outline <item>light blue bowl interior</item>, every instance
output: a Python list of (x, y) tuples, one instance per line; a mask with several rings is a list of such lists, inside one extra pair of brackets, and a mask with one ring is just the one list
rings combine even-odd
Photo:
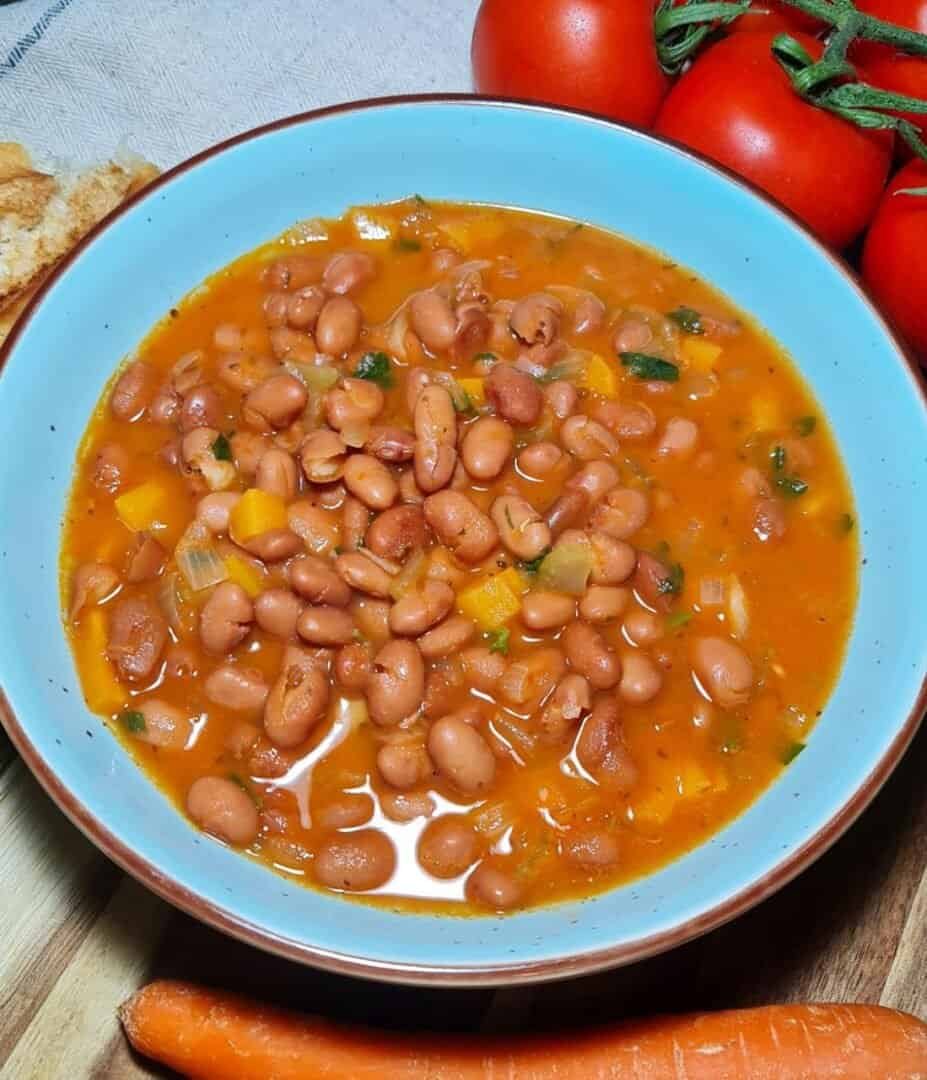
[[(580, 117), (541, 110), (472, 103), (405, 103), (333, 115), (262, 135), (206, 160), (150, 194), (93, 242), (53, 286), (13, 351), (0, 383), (0, 422), (6, 447), (0, 462), (0, 681), (29, 739), (61, 781), (116, 837), (167, 876), (235, 917), (279, 938), (376, 964), (480, 969), (576, 956), (662, 933), (697, 917), (761, 879), (826, 824), (860, 787), (903, 726), (925, 674), (926, 576), (917, 572), (927, 523), (927, 426), (915, 383), (877, 317), (834, 264), (784, 216), (726, 178), (648, 137)], [(430, 197), (510, 204), (588, 220), (652, 246), (697, 271), (754, 316), (793, 354), (833, 423), (854, 485), (865, 555), (857, 620), (842, 678), (804, 753), (747, 813), (703, 846), (648, 878), (585, 902), (525, 913), (503, 920), (402, 916), (304, 890), (196, 834), (145, 779), (102, 724), (85, 711), (59, 619), (57, 584), (59, 533), (77, 444), (110, 372), (168, 308), (210, 273), (304, 217), (338, 215), (350, 204), (394, 199), (416, 191)]]

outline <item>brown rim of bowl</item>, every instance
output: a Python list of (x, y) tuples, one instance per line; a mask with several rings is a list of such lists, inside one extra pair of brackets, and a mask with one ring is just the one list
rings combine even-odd
[[(873, 770), (843, 806), (811, 837), (758, 880), (699, 915), (668, 930), (618, 945), (557, 959), (487, 966), (405, 964), (372, 960), (315, 947), (270, 932), (201, 897), (164, 874), (124, 844), (65, 787), (29, 739), (0, 687), (0, 718), (20, 756), (61, 810), (110, 859), (163, 899), (210, 926), (273, 954), (340, 974), (412, 985), (474, 987), (525, 984), (573, 977), (639, 961), (682, 944), (737, 917), (778, 891), (834, 844), (868, 806), (901, 759), (918, 730), (927, 701), (927, 673), (903, 725)], [(539, 102), (465, 94), (426, 94), (377, 98), (326, 107), (280, 119), (226, 139), (170, 169), (126, 201), (92, 229), (44, 280), (0, 348), (0, 376), (14, 345), (45, 296), (85, 248), (124, 213), (187, 170), (239, 144), (277, 130), (334, 115), (384, 107), (425, 104), (497, 106), (523, 111), (572, 115), (601, 126), (612, 127), (661, 144), (755, 196), (802, 233), (846, 280), (881, 326), (909, 372), (922, 405), (927, 412), (927, 396), (918, 365), (850, 267), (812, 235), (790, 210), (735, 173), (672, 140), (580, 110), (556, 108)]]

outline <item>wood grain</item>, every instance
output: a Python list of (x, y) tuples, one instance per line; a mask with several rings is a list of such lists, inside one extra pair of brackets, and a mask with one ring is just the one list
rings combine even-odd
[(188, 978), (262, 996), (272, 1001), (350, 1021), (395, 1027), (493, 1031), (547, 1029), (643, 1013), (803, 1000), (881, 1002), (927, 1019), (927, 783), (927, 728), (871, 808), (834, 849), (778, 895), (736, 921), (673, 952), (624, 969), (548, 986), (509, 990), (441, 991), (379, 986), (312, 970), (258, 952), (176, 913), (112, 866), (60, 815), (0, 737), (0, 870), (4, 883), (4, 949), (0, 951), (0, 1079), (131, 1080), (169, 1075), (134, 1057), (118, 1032), (114, 1011), (120, 1000), (154, 974)]

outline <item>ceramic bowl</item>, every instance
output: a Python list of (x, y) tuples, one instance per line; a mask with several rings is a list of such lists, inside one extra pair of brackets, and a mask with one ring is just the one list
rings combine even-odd
[[(900, 758), (920, 720), (927, 649), (927, 575), (920, 572), (923, 536), (927, 535), (927, 411), (915, 370), (848, 270), (781, 210), (729, 175), (673, 145), (599, 119), (535, 106), (446, 97), (360, 103), (287, 119), (231, 140), (174, 169), (96, 230), (49, 281), (6, 346), (0, 390), (0, 598), (0, 678), (4, 724), (27, 763), (66, 814), (111, 858), (167, 900), (221, 929), (278, 954), (338, 971), (398, 981), (457, 985), (525, 982), (565, 976), (632, 961), (674, 946), (735, 916), (775, 891), (825, 850), (866, 806)], [(60, 620), (57, 575), (60, 530), (76, 449), (92, 410), (114, 368), (170, 306), (211, 273), (304, 217), (339, 215), (349, 204), (393, 200), (414, 192), (441, 199), (491, 202), (546, 211), (595, 223), (651, 246), (706, 278), (762, 323), (795, 358), (833, 424), (854, 488), (864, 553), (858, 612), (842, 675), (804, 753), (749, 810), (705, 844), (651, 876), (591, 899), (498, 918), (404, 915), (305, 889), (195, 832), (136, 767), (104, 725), (85, 709)]]

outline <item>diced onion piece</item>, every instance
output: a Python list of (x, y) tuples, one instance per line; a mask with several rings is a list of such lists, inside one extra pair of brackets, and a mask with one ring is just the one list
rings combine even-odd
[(229, 575), (227, 567), (215, 548), (208, 546), (199, 547), (191, 546), (177, 551), (176, 556), (177, 566), (190, 588), (194, 591), (205, 589), (227, 579)]
[(312, 364), (299, 362), (291, 360), (287, 360), (284, 365), (287, 369), (304, 383), (308, 389), (320, 393), (324, 393), (338, 381), (340, 374), (335, 367), (325, 364)]
[(210, 491), (221, 491), (230, 487), (237, 477), (237, 471), (232, 461), (218, 460), (211, 453), (198, 456), (195, 463), (206, 482)]
[(749, 628), (749, 616), (747, 598), (738, 575), (731, 575), (728, 581), (728, 590), (727, 611), (732, 635), (738, 639), (746, 638)]
[(390, 585), (390, 595), (394, 601), (398, 601), (407, 593), (414, 588), (425, 573), (427, 563), (425, 554), (421, 549), (417, 549), (407, 559), (402, 569)]
[(179, 576), (176, 570), (165, 574), (158, 592), (158, 600), (160, 608), (174, 631), (180, 632), (183, 628), (183, 622), (180, 611)]
[(406, 360), (406, 337), (409, 327), (409, 304), (412, 297), (408, 297), (392, 314), (383, 325), (386, 349), (388, 353), (399, 359)]
[(360, 699), (341, 697), (336, 702), (336, 726), (343, 727), (351, 732), (355, 731), (370, 720), (366, 699)]
[(574, 382), (579, 382), (583, 379), (590, 361), (594, 354), (587, 350), (579, 349), (570, 349), (567, 353), (543, 373), (543, 382), (550, 382), (564, 380)]
[(705, 577), (700, 580), (699, 587), (699, 601), (702, 606), (709, 607), (718, 607), (723, 606), (725, 599), (725, 586), (723, 580), (719, 578)]
[(720, 382), (717, 376), (712, 373), (693, 372), (684, 376), (680, 383), (680, 387), (687, 398), (691, 400), (700, 400), (714, 396), (720, 388)]
[(541, 563), (538, 574), (538, 585), (542, 588), (578, 596), (585, 592), (589, 577), (594, 567), (595, 557), (590, 544), (576, 542), (562, 542), (557, 544)]

